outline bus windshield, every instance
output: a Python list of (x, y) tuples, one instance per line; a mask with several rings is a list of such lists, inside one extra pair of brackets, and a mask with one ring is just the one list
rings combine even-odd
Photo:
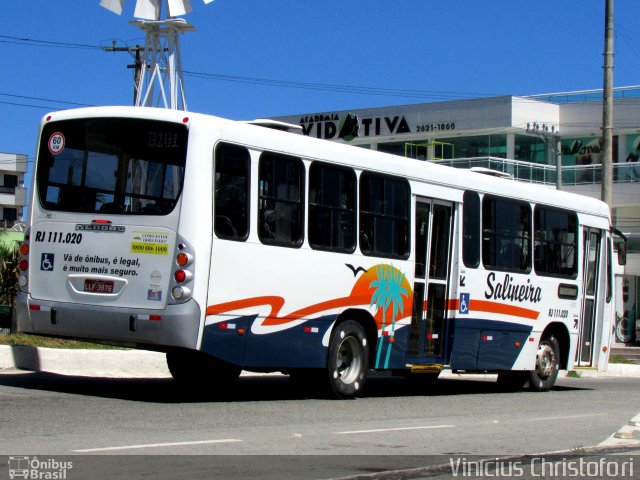
[(182, 189), (186, 156), (188, 132), (185, 125), (150, 120), (117, 118), (94, 118), (53, 122), (45, 125), (40, 142), (37, 175), (38, 192), (40, 204), (47, 210), (75, 212), (147, 215), (166, 215), (174, 209)]

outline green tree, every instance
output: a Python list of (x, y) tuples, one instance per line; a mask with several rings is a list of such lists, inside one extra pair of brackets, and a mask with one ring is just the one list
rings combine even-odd
[(1, 241), (2, 237), (0, 234), (0, 305), (14, 305), (18, 286), (18, 267), (20, 259), (19, 250), (19, 242), (15, 241), (5, 243)]

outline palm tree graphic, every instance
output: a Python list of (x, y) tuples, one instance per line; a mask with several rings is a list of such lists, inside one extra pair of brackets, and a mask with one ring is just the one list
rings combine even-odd
[[(381, 353), (382, 352), (387, 310), (391, 307), (391, 333), (390, 337), (393, 338), (395, 330), (395, 324), (398, 313), (404, 314), (403, 301), (403, 296), (408, 298), (408, 291), (401, 286), (405, 279), (405, 275), (391, 265), (383, 265), (376, 265), (377, 280), (371, 281), (370, 288), (375, 288), (370, 305), (374, 305), (378, 308), (382, 310), (382, 326), (381, 330), (382, 334), (377, 350), (375, 367), (379, 368)], [(384, 369), (388, 367), (389, 360), (393, 341), (389, 341), (384, 365)]]

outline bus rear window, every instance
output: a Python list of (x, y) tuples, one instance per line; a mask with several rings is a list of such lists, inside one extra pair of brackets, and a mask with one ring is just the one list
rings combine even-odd
[(182, 189), (186, 156), (188, 131), (185, 125), (156, 121), (120, 118), (100, 118), (62, 121), (45, 125), (39, 148), (37, 171), (37, 187), (40, 203), (47, 210), (92, 213), (151, 215), (166, 215), (174, 209)]

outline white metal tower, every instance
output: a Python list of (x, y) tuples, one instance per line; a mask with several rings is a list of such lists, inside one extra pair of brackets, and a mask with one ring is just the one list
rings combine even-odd
[[(189, 0), (136, 0), (136, 5), (134, 13), (136, 20), (129, 22), (140, 28), (145, 34), (145, 47), (142, 53), (140, 74), (136, 87), (136, 106), (159, 107), (182, 110), (187, 110), (179, 45), (179, 38), (185, 31), (194, 31), (194, 27), (181, 18), (175, 18), (193, 11)], [(101, 0), (100, 5), (116, 14), (122, 14), (125, 0)], [(206, 5), (214, 0), (203, 0)], [(163, 11), (167, 17), (162, 19)]]

